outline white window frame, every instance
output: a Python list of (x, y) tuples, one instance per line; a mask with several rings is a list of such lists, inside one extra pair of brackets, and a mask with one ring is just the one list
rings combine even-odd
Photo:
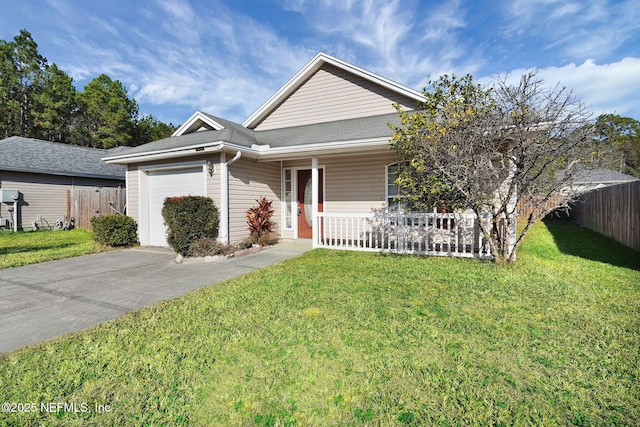
[[(297, 211), (298, 207), (297, 203), (298, 187), (298, 170), (310, 170), (312, 166), (288, 166), (282, 168), (281, 183), (282, 195), (283, 195), (281, 204), (283, 209), (281, 215), (283, 227), (283, 230), (292, 231), (293, 233), (293, 239), (298, 239), (298, 218)], [(285, 187), (284, 183), (285, 179), (285, 175), (284, 170), (291, 170), (292, 184), (292, 199), (290, 204), (292, 216), (291, 228), (286, 228), (285, 207), (286, 203), (284, 195), (285, 195)], [(323, 202), (324, 206), (324, 212), (327, 212), (326, 186), (327, 178), (326, 165), (322, 164), (318, 166), (318, 170), (323, 170), (322, 191), (324, 198)]]
[[(392, 199), (402, 199), (407, 196), (400, 195), (400, 186), (389, 181), (390, 168), (398, 166), (400, 162), (395, 162), (385, 166), (385, 207), (386, 211), (394, 211), (400, 209), (403, 213), (406, 209), (406, 205), (399, 201), (395, 201)], [(393, 186), (397, 187), (397, 191), (396, 195), (389, 195), (389, 187)], [(396, 173), (396, 179), (397, 177), (397, 171)]]
[[(293, 230), (294, 228), (294, 198), (294, 187), (295, 175), (293, 167), (287, 167), (282, 169), (282, 196), (282, 218), (283, 230)], [(287, 200), (286, 193), (286, 173), (289, 172), (290, 174), (289, 185), (290, 183), (290, 200)], [(287, 224), (287, 212), (290, 216), (289, 224)]]

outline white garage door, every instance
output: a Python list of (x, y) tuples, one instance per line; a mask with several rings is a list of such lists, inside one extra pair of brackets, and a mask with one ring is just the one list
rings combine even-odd
[(166, 229), (161, 212), (165, 198), (170, 197), (189, 195), (206, 195), (205, 182), (205, 178), (202, 167), (172, 170), (166, 171), (150, 171), (148, 183), (149, 197), (149, 244), (152, 246), (167, 246), (166, 235)]

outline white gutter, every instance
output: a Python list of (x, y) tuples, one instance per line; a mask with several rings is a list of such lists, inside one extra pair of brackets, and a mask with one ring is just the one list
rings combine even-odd
[(213, 143), (208, 143), (162, 150), (130, 154), (125, 154), (101, 158), (107, 163), (116, 164), (125, 164), (137, 162), (141, 162), (178, 157), (197, 155), (205, 153), (217, 152), (221, 150), (224, 145), (222, 141), (217, 141)]
[(232, 143), (220, 141), (158, 151), (151, 151), (140, 153), (119, 155), (102, 158), (105, 162), (113, 164), (125, 164), (143, 162), (204, 154), (204, 153), (221, 152), (225, 149), (231, 149), (245, 153), (251, 158), (255, 158), (259, 161), (295, 157), (304, 154), (310, 155), (326, 153), (335, 150), (339, 150), (343, 152), (356, 151), (372, 147), (383, 147), (389, 144), (390, 137), (384, 137), (370, 138), (358, 140), (327, 142), (276, 147), (253, 144), (250, 148)]
[(238, 160), (241, 156), (241, 151), (237, 151), (236, 155), (230, 161), (225, 161), (225, 153), (221, 151), (220, 158), (221, 169), (220, 171), (221, 175), (220, 184), (221, 197), (220, 228), (219, 239), (221, 239), (223, 244), (229, 244), (229, 194), (228, 171), (228, 166)]
[(370, 149), (386, 149), (389, 145), (389, 141), (391, 137), (381, 137), (362, 140), (348, 141), (330, 142), (278, 147), (269, 147), (268, 149), (258, 151), (258, 161), (280, 160), (285, 159), (298, 158), (302, 155), (308, 156), (321, 155), (325, 155), (328, 153), (337, 153), (341, 154), (360, 151)]

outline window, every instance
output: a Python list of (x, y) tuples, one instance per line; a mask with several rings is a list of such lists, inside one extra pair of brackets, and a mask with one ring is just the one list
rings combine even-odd
[(283, 186), (283, 192), (284, 196), (283, 198), (284, 208), (283, 210), (285, 229), (292, 229), (292, 201), (293, 203), (292, 195), (292, 169), (284, 169)]
[(400, 194), (400, 186), (395, 183), (398, 176), (398, 163), (396, 163), (391, 165), (387, 166), (386, 181), (387, 190), (386, 191), (386, 197), (387, 209), (390, 211), (394, 211), (399, 209), (404, 210), (404, 205), (399, 199), (405, 197)]

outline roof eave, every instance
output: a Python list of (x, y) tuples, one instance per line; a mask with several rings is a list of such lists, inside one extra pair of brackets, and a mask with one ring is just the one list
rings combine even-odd
[(308, 158), (312, 156), (342, 155), (352, 153), (378, 151), (388, 151), (389, 145), (389, 137), (380, 137), (357, 140), (328, 142), (311, 144), (306, 144), (282, 147), (265, 148), (258, 151), (258, 161), (265, 161), (283, 160), (301, 158)]
[(17, 168), (2, 166), (0, 170), (22, 173), (37, 174), (47, 175), (62, 176), (82, 178), (103, 179), (121, 181), (125, 181), (125, 174), (119, 175), (107, 175), (86, 173), (66, 171), (59, 171), (40, 169), (29, 168), (28, 170), (26, 169)]
[(218, 141), (214, 143), (203, 144), (164, 150), (147, 152), (103, 158), (105, 162), (112, 164), (124, 164), (139, 163), (157, 160), (171, 159), (225, 151), (240, 151), (248, 157), (261, 161), (269, 161), (308, 157), (316, 155), (337, 155), (367, 151), (381, 151), (388, 150), (389, 144), (389, 136), (356, 140), (327, 142), (308, 144), (303, 144), (281, 147), (271, 147), (267, 145), (253, 145), (251, 148), (225, 141)]
[(189, 156), (201, 155), (205, 153), (220, 152), (223, 147), (223, 141), (216, 141), (202, 144), (197, 144), (188, 146), (162, 150), (154, 150), (145, 152), (130, 154), (126, 154), (102, 158), (103, 161), (110, 164), (122, 164), (124, 165), (132, 163), (144, 162), (154, 160), (168, 159)]

